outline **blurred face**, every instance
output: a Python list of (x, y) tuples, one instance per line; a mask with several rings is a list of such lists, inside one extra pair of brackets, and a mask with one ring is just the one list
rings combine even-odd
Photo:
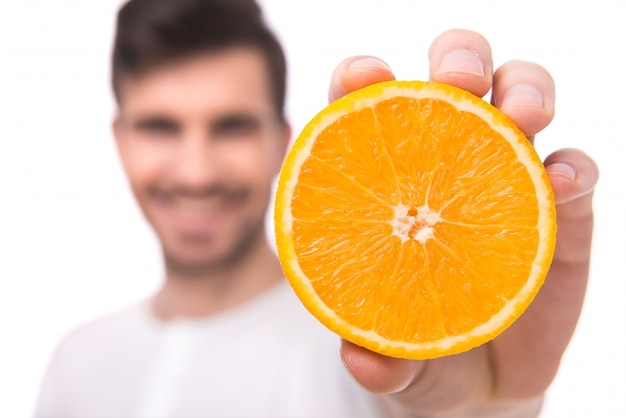
[(113, 126), (121, 159), (134, 194), (143, 212), (160, 239), (168, 268), (190, 271), (224, 267), (244, 259), (249, 250), (265, 241), (264, 222), (273, 178), (279, 171), (290, 134), (288, 126), (280, 121), (273, 105), (265, 61), (258, 51), (241, 48), (204, 56), (199, 56), (157, 69), (122, 85), (119, 114)]

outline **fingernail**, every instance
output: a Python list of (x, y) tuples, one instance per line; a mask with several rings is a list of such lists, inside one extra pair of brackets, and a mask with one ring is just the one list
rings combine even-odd
[(533, 84), (521, 82), (513, 85), (506, 90), (503, 96), (502, 102), (502, 106), (531, 106), (543, 108), (544, 106), (543, 96), (539, 89), (537, 89)]
[(482, 61), (476, 53), (472, 51), (464, 49), (457, 49), (450, 52), (444, 56), (438, 68), (439, 73), (453, 72), (470, 74), (480, 76), (484, 76), (484, 69)]
[(391, 68), (383, 61), (379, 59), (372, 57), (364, 57), (355, 60), (349, 64), (348, 69), (351, 70), (356, 70), (376, 68), (382, 68), (387, 70), (391, 72)]
[(577, 173), (575, 169), (571, 166), (567, 164), (563, 163), (552, 163), (547, 169), (550, 173), (554, 175), (554, 174), (563, 176), (568, 178), (575, 181)]

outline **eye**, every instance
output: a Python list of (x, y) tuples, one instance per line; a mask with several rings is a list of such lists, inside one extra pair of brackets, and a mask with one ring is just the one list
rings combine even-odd
[(181, 127), (179, 123), (172, 119), (163, 117), (155, 117), (151, 118), (147, 118), (136, 121), (135, 129), (139, 132), (145, 135), (162, 138), (175, 136), (180, 133)]
[(241, 114), (235, 114), (223, 117), (214, 122), (211, 127), (212, 133), (215, 138), (230, 138), (234, 139), (239, 138), (246, 138), (254, 136), (261, 130), (261, 123), (259, 119), (251, 115)]

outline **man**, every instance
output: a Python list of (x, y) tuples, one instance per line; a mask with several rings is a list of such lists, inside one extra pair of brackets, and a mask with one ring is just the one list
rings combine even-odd
[[(525, 315), (496, 340), (464, 354), (423, 362), (386, 358), (346, 342), (340, 342), (306, 313), (283, 279), (279, 263), (267, 242), (264, 221), (272, 180), (281, 166), (291, 133), (284, 115), (285, 63), (280, 46), (262, 20), (260, 11), (254, 1), (186, 0), (168, 1), (132, 0), (120, 9), (113, 55), (113, 86), (119, 109), (113, 128), (123, 166), (138, 204), (155, 231), (162, 245), (166, 277), (158, 293), (143, 303), (80, 328), (60, 345), (47, 372), (36, 413), (37, 417), (357, 417), (426, 416), (449, 417), (529, 417), (538, 415), (542, 395), (552, 380), (577, 321), (587, 280), (592, 224), (591, 196), (598, 172), (592, 160), (577, 150), (561, 150), (545, 161), (558, 203), (559, 234), (555, 260), (545, 285)], [(531, 139), (551, 121), (554, 109), (554, 85), (545, 69), (528, 62), (510, 62), (493, 73), (490, 48), (486, 40), (476, 33), (457, 30), (444, 33), (434, 41), (429, 54), (432, 80), (455, 85), (482, 97), (491, 88), (494, 104), (510, 116)], [(376, 57), (352, 57), (339, 64), (331, 79), (330, 100), (369, 84), (394, 78), (390, 69)]]

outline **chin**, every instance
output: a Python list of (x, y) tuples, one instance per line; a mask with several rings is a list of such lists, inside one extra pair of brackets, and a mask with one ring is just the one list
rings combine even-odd
[(248, 223), (248, 227), (235, 231), (208, 236), (204, 234), (194, 235), (175, 233), (177, 234), (162, 234), (160, 238), (162, 245), (167, 271), (176, 274), (210, 274), (227, 270), (243, 263), (258, 246), (265, 241), (264, 224), (264, 217), (261, 221)]
[(168, 274), (179, 276), (193, 276), (206, 275), (223, 270), (231, 263), (228, 263), (228, 257), (210, 256), (191, 256), (187, 255), (181, 256), (165, 252), (164, 257)]

